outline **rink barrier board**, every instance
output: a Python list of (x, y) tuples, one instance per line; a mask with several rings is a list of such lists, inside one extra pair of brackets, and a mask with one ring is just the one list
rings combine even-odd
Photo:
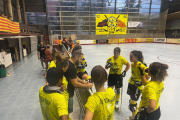
[[(180, 43), (180, 39), (167, 39), (167, 42), (159, 42), (149, 41), (145, 41), (131, 42), (127, 42), (113, 43), (101, 43), (95, 44), (98, 45), (111, 44), (121, 44), (134, 43), (155, 43), (168, 44), (174, 44), (179, 45)], [(79, 43), (82, 45), (95, 45), (94, 43)], [(59, 49), (59, 45), (53, 45), (53, 48)], [(89, 40), (85, 40), (83, 41), (87, 41)]]
[(117, 40), (119, 39), (108, 39), (108, 43), (107, 40), (99, 40), (98, 41), (98, 43), (96, 43), (94, 42), (98, 40), (96, 40), (77, 40), (79, 41), (81, 45), (87, 45), (102, 44), (117, 44), (132, 43), (156, 43), (171, 44), (180, 44), (180, 39), (166, 38), (134, 38), (124, 39), (120, 38), (122, 39)]
[(80, 115), (83, 119), (85, 116), (85, 104), (86, 104), (88, 99), (90, 95), (90, 91), (89, 93), (88, 89), (76, 88), (75, 87), (75, 92), (77, 97), (80, 108)]

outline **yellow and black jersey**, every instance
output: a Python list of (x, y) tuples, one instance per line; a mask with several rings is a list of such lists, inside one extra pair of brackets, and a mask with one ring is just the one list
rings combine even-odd
[(93, 113), (93, 117), (92, 120), (113, 120), (113, 116), (115, 104), (115, 95), (114, 90), (110, 87), (106, 89), (106, 92), (97, 92), (93, 94), (93, 95), (89, 97), (87, 102), (85, 106), (88, 109)]
[(126, 65), (128, 61), (123, 57), (119, 55), (117, 59), (114, 59), (114, 56), (110, 57), (107, 61), (107, 63), (110, 63), (111, 61), (112, 65), (110, 68), (109, 74), (116, 74), (120, 75), (122, 73), (122, 69), (123, 65)]
[(64, 115), (68, 115), (68, 105), (64, 97), (65, 96), (59, 93), (45, 93), (43, 90), (44, 86), (40, 88), (39, 95), (39, 99), (42, 112), (44, 120), (59, 120), (59, 117)]
[(77, 73), (82, 72), (84, 73), (85, 71), (85, 67), (87, 67), (87, 62), (86, 64), (85, 56), (83, 54), (82, 63), (78, 63), (80, 64), (78, 65), (76, 71), (77, 69)]
[[(129, 83), (133, 85), (134, 85), (134, 81), (141, 82), (141, 77), (139, 67), (136, 65), (135, 67), (134, 63), (134, 61), (131, 65), (131, 78), (129, 79)], [(141, 91), (143, 89), (143, 85), (142, 85), (138, 87)], [(146, 76), (148, 73), (145, 73)]]
[(56, 67), (56, 63), (54, 61), (51, 61), (50, 65), (49, 63), (48, 71), (49, 69), (49, 68)]
[(153, 80), (149, 81), (146, 83), (146, 85), (142, 91), (142, 95), (139, 107), (138, 111), (139, 110), (140, 112), (140, 108), (144, 107), (148, 107), (149, 103), (150, 98), (151, 99), (156, 100), (156, 104), (157, 104), (155, 111), (156, 110), (159, 108), (159, 100), (162, 93), (164, 89), (164, 84), (163, 82), (155, 81), (151, 81)]
[[(65, 77), (63, 76), (62, 82), (65, 88), (67, 89), (68, 82), (67, 81)], [(53, 67), (56, 67), (56, 63), (54, 61), (50, 61), (52, 62), (49, 64), (48, 70)]]

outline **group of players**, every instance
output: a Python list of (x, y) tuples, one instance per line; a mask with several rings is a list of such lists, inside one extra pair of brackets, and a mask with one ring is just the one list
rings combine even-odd
[[(43, 116), (44, 120), (66, 120), (70, 119), (69, 114), (73, 112), (73, 104), (74, 88), (92, 88), (94, 83), (96, 91), (94, 94), (89, 97), (85, 106), (86, 110), (86, 114), (84, 120), (113, 120), (113, 116), (114, 110), (120, 109), (118, 104), (120, 97), (120, 89), (123, 85), (123, 78), (126, 74), (130, 67), (129, 63), (124, 57), (120, 56), (121, 50), (118, 46), (114, 50), (114, 56), (110, 57), (107, 61), (105, 68), (99, 65), (94, 67), (91, 72), (91, 76), (88, 75), (85, 69), (87, 65), (84, 55), (82, 52), (82, 48), (80, 44), (76, 43), (73, 49), (71, 58), (69, 58), (68, 54), (62, 53), (58, 51), (55, 51), (51, 54), (53, 55), (53, 59), (50, 64), (45, 77), (47, 82), (45, 86), (41, 87), (39, 94), (40, 103)], [(160, 109), (159, 102), (160, 97), (164, 89), (164, 85), (163, 82), (167, 74), (168, 65), (157, 62), (154, 62), (150, 64), (149, 68), (144, 65), (143, 57), (142, 52), (134, 50), (130, 53), (131, 69), (131, 76), (129, 82), (127, 93), (130, 97), (129, 104), (129, 108), (133, 115), (127, 118), (129, 120), (158, 120), (161, 115)], [(137, 106), (137, 102), (142, 92), (142, 95), (139, 107)], [(103, 86), (107, 80), (108, 82), (108, 87), (107, 89)], [(105, 69), (107, 69), (110, 68), (109, 77)], [(126, 69), (122, 72), (123, 65), (126, 65)], [(114, 85), (115, 87), (115, 93), (114, 90)], [(148, 79), (151, 77), (151, 80)]]
[(59, 50), (62, 51), (62, 47), (64, 44), (64, 46), (68, 51), (68, 45), (70, 48), (70, 52), (71, 54), (74, 47), (73, 40), (72, 40), (70, 36), (68, 40), (67, 40), (65, 36), (61, 41), (61, 39), (57, 40), (55, 40), (55, 43), (59, 45)]

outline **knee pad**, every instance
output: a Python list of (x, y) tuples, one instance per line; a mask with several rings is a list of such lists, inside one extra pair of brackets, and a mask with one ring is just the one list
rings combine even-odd
[(120, 89), (117, 89), (116, 92), (118, 94), (120, 94)]
[(130, 100), (130, 102), (129, 106), (128, 106), (130, 111), (133, 112), (135, 112), (137, 109), (137, 102), (135, 101)]

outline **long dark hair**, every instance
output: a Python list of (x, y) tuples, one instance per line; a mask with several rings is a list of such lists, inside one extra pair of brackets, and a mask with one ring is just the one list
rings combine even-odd
[(169, 68), (167, 64), (165, 64), (157, 62), (152, 62), (154, 63), (150, 64), (149, 69), (150, 74), (154, 76), (156, 81), (160, 81), (160, 82), (164, 81), (166, 76), (168, 76), (167, 71), (168, 67)]
[(142, 62), (142, 64), (144, 59), (141, 51), (134, 50), (131, 52), (136, 58), (137, 56), (138, 61)]

